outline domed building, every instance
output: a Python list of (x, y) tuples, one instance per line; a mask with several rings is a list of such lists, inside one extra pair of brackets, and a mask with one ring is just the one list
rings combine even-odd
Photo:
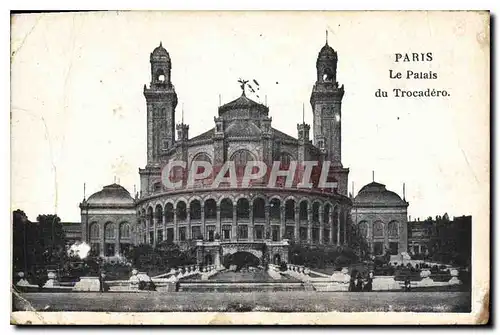
[(105, 257), (119, 257), (137, 242), (134, 233), (134, 227), (137, 221), (136, 214), (136, 206), (135, 201), (124, 187), (115, 183), (104, 187), (101, 191), (95, 193), (81, 203), (80, 205), (82, 221), (82, 240), (87, 242), (91, 247), (93, 251)]
[(399, 254), (407, 251), (407, 208), (409, 204), (397, 194), (386, 189), (385, 185), (376, 182), (372, 182), (364, 186), (354, 198), (351, 216), (362, 236), (366, 237), (370, 251), (372, 255), (380, 255), (385, 254), (387, 250), (392, 255)]
[[(269, 107), (246, 96), (247, 81), (240, 80), (242, 92), (236, 99), (218, 107), (213, 127), (194, 137), (189, 137), (189, 125), (175, 122), (175, 110), (178, 102), (171, 76), (172, 62), (167, 50), (161, 44), (150, 54), (151, 82), (144, 89), (147, 111), (147, 165), (140, 169), (140, 190), (134, 199), (122, 186), (113, 184), (94, 194), (80, 204), (82, 219), (82, 239), (105, 257), (118, 256), (131, 245), (143, 243), (154, 245), (165, 241), (196, 246), (198, 263), (220, 264), (226, 256), (239, 252), (251, 253), (260, 260), (274, 262), (287, 261), (289, 241), (295, 241), (312, 245), (344, 245), (348, 243), (347, 227), (353, 201), (347, 197), (348, 169), (342, 166), (341, 145), (341, 104), (345, 89), (336, 82), (337, 54), (327, 43), (320, 51), (316, 63), (317, 79), (312, 89), (310, 100), (313, 116), (313, 136), (310, 140), (310, 126), (304, 122), (297, 124), (296, 138), (273, 127)], [(276, 161), (284, 170), (297, 164), (296, 176), (282, 177), (277, 184), (268, 184), (265, 178), (254, 181), (249, 186), (222, 184), (218, 187), (211, 186), (215, 175), (190, 183), (186, 182), (185, 173), (196, 162), (209, 162), (217, 172), (227, 161), (232, 161), (238, 169), (253, 161), (259, 161), (271, 168)], [(329, 161), (328, 180), (333, 186), (321, 188), (314, 181), (312, 187), (301, 187), (298, 178), (307, 172), (307, 161), (315, 161), (320, 166)], [(179, 178), (180, 184), (174, 188), (166, 186), (162, 179), (162, 170), (173, 161), (185, 161), (185, 171), (172, 169), (173, 177)]]

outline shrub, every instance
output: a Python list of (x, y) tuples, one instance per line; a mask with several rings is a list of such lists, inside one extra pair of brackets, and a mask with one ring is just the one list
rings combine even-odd
[(138, 286), (139, 290), (152, 291), (156, 291), (156, 285), (151, 281), (148, 282), (144, 281), (140, 281)]
[(344, 255), (339, 255), (335, 260), (335, 265), (338, 266), (347, 266), (351, 264), (351, 259), (347, 257)]

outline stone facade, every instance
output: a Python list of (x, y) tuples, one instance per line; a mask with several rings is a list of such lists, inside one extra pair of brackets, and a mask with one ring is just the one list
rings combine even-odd
[(387, 251), (391, 254), (399, 254), (402, 252), (407, 252), (408, 247), (407, 242), (408, 238), (407, 234), (407, 208), (409, 204), (395, 193), (387, 190), (383, 184), (374, 182), (365, 185), (354, 199), (351, 215), (362, 236), (366, 237), (371, 253), (375, 255), (382, 255)]
[(110, 258), (119, 257), (134, 244), (136, 244), (136, 217), (135, 202), (126, 189), (116, 183), (102, 188), (104, 189), (94, 194), (80, 204), (82, 225), (82, 240), (86, 242), (91, 246), (92, 250), (101, 256)]
[[(82, 239), (97, 247), (104, 256), (119, 255), (125, 243), (135, 244), (144, 243), (155, 245), (166, 240), (181, 244), (196, 241), (198, 262), (219, 263), (226, 253), (245, 250), (263, 260), (274, 261), (287, 261), (289, 240), (312, 244), (342, 245), (347, 243), (347, 219), (353, 203), (347, 196), (348, 169), (341, 165), (341, 105), (344, 89), (336, 81), (337, 55), (327, 43), (320, 51), (316, 64), (318, 77), (311, 94), (311, 104), (314, 117), (313, 140), (309, 138), (310, 126), (304, 123), (297, 124), (297, 138), (273, 128), (268, 107), (247, 98), (243, 82), (241, 96), (218, 108), (218, 116), (214, 117), (214, 127), (195, 137), (189, 138), (189, 126), (183, 123), (175, 124), (175, 112), (177, 97), (171, 76), (172, 63), (169, 54), (161, 45), (150, 54), (151, 82), (144, 89), (147, 111), (147, 165), (140, 169), (140, 191), (132, 198), (114, 185), (106, 186), (103, 191), (111, 189), (116, 193), (104, 200), (94, 194), (80, 205), (82, 216)], [(234, 161), (238, 169), (250, 161), (262, 161), (270, 168), (276, 160), (285, 167), (295, 164), (299, 167), (295, 177), (301, 175), (304, 161), (316, 161), (320, 167), (325, 160), (331, 163), (327, 181), (336, 182), (336, 187), (327, 189), (311, 188), (300, 188), (295, 180), (290, 186), (282, 182), (269, 188), (265, 180), (256, 181), (248, 187), (211, 187), (214, 175), (187, 185), (184, 172), (174, 172), (174, 177), (180, 177), (181, 183), (176, 189), (168, 188), (162, 182), (162, 168), (172, 160), (180, 160), (187, 163), (187, 169), (196, 161), (210, 162), (217, 170), (227, 161)], [(120, 234), (122, 225), (129, 227), (129, 237), (125, 238)], [(113, 226), (116, 234), (110, 233)]]

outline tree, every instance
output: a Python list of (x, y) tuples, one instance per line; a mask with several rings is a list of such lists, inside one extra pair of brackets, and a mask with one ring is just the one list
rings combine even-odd
[(350, 242), (349, 244), (350, 248), (351, 248), (356, 251), (357, 255), (360, 259), (364, 259), (367, 258), (369, 251), (369, 247), (365, 236), (362, 235), (358, 225), (350, 225), (348, 226), (349, 230)]
[(28, 219), (26, 215), (23, 211), (19, 209), (13, 212), (13, 238), (12, 242), (13, 252), (13, 266), (14, 272), (23, 271), (26, 273), (29, 272), (32, 262), (30, 259), (30, 255), (29, 251), (32, 247), (27, 243), (33, 241), (27, 239), (33, 235), (32, 231), (32, 226)]
[(65, 243), (65, 237), (60, 218), (54, 214), (49, 214), (47, 215), (39, 215), (37, 218), (38, 225), (39, 239), (44, 248), (43, 252), (45, 265), (62, 266), (64, 262), (68, 259)]
[(167, 271), (172, 268), (196, 263), (196, 247), (188, 243), (182, 250), (179, 245), (168, 241), (163, 241), (155, 247), (148, 244), (142, 244), (132, 247), (129, 253), (126, 257), (132, 264), (136, 268), (142, 271), (152, 272), (162, 272)]
[(25, 272), (27, 276), (45, 276), (47, 267), (52, 266), (59, 269), (63, 268), (68, 258), (65, 245), (65, 238), (60, 219), (57, 215), (52, 214), (44, 215), (39, 215), (36, 222), (30, 222), (25, 213), (21, 210), (17, 210), (13, 212), (13, 267), (14, 273), (21, 271)]

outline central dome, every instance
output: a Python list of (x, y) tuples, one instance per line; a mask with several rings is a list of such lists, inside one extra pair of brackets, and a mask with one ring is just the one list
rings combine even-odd
[(100, 191), (93, 194), (88, 198), (87, 203), (90, 204), (115, 204), (119, 205), (130, 204), (134, 204), (134, 201), (129, 192), (123, 187), (115, 183), (110, 185), (106, 186)]
[(228, 126), (225, 133), (229, 136), (241, 137), (254, 136), (258, 136), (261, 134), (261, 130), (251, 121), (249, 121), (237, 120)]
[(262, 104), (256, 102), (250, 99), (243, 93), (240, 97), (230, 102), (219, 107), (219, 115), (220, 115), (227, 111), (234, 110), (258, 110), (263, 112), (268, 113), (268, 107)]
[(362, 188), (354, 199), (354, 203), (361, 206), (366, 205), (370, 207), (377, 206), (406, 206), (409, 204), (407, 202), (401, 199), (399, 195), (394, 192), (390, 191), (386, 189), (385, 185), (375, 182), (373, 182), (366, 185)]

